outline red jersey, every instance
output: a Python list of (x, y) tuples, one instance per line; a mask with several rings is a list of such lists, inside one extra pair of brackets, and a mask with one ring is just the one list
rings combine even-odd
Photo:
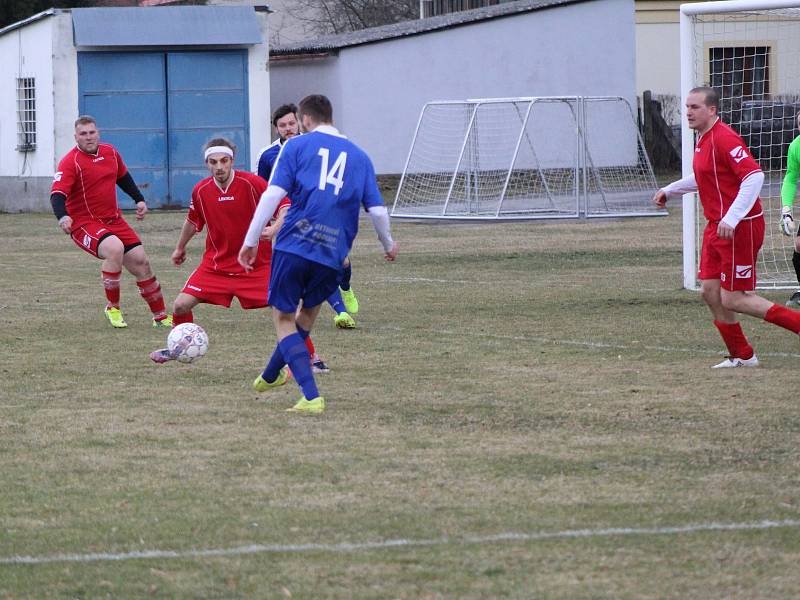
[[(222, 189), (212, 177), (208, 177), (197, 184), (193, 190), (187, 220), (193, 224), (198, 232), (207, 226), (206, 248), (201, 265), (218, 272), (229, 274), (243, 274), (246, 270), (238, 263), (238, 255), (261, 195), (268, 185), (261, 177), (247, 172), (235, 171), (226, 189)], [(270, 263), (272, 250), (271, 241), (265, 240), (259, 243), (257, 258), (253, 266), (257, 269)], [(288, 199), (284, 199), (279, 205), (278, 209), (289, 204)]]
[(66, 196), (66, 213), (76, 222), (88, 220), (109, 220), (121, 217), (116, 198), (116, 182), (127, 173), (127, 169), (116, 149), (109, 144), (100, 143), (96, 154), (89, 154), (75, 147), (60, 161), (50, 193), (60, 192)]
[[(741, 182), (753, 173), (761, 172), (761, 168), (749, 152), (742, 138), (727, 125), (718, 119), (714, 125), (698, 139), (693, 160), (693, 169), (698, 188), (699, 197), (707, 220), (713, 222), (720, 222), (725, 215), (739, 192)], [(751, 219), (763, 214), (760, 198), (757, 198), (752, 208), (743, 219)]]

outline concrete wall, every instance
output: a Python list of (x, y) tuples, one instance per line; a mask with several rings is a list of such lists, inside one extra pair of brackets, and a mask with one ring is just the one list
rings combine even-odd
[[(0, 123), (0, 176), (31, 176), (52, 175), (53, 139), (54, 120), (53, 107), (52, 36), (53, 18), (45, 18), (25, 27), (11, 31), (0, 37), (0, 56), (4, 57), (5, 68), (0, 71), (0, 88), (4, 91), (0, 96), (0, 114), (4, 115)], [(16, 149), (18, 144), (17, 91), (17, 80), (21, 77), (35, 77), (36, 117), (36, 148), (26, 153)]]
[[(0, 97), (0, 212), (50, 211), (49, 192), (53, 174), (60, 158), (74, 146), (73, 123), (78, 114), (78, 82), (77, 51), (74, 45), (72, 20), (70, 12), (58, 12), (0, 36), (0, 53), (13, 68), (0, 69), (0, 89), (7, 90)], [(268, 12), (255, 12), (264, 43), (248, 47), (248, 90), (250, 133), (250, 155), (256, 158), (257, 151), (269, 143), (270, 86), (268, 56)], [(16, 77), (36, 77), (37, 148), (27, 154), (17, 151)]]
[(641, 95), (644, 91), (649, 90), (656, 94), (663, 94), (680, 95), (680, 43), (679, 26), (676, 19), (676, 23), (641, 23), (636, 25), (636, 58), (637, 62), (636, 77), (637, 94)]
[[(77, 68), (72, 38), (72, 26), (70, 13), (58, 12), (23, 27), (11, 31), (0, 37), (0, 53), (12, 67), (0, 70), (0, 88), (7, 91), (0, 96), (0, 169), (0, 211), (9, 212), (49, 210), (49, 191), (55, 167), (59, 159), (74, 143), (72, 135), (72, 122), (77, 111)], [(26, 153), (17, 150), (16, 81), (17, 77), (34, 77), (36, 89), (36, 149)]]
[(256, 12), (257, 23), (262, 34), (263, 42), (248, 48), (248, 82), (250, 137), (250, 144), (249, 153), (253, 164), (257, 166), (258, 152), (269, 143), (270, 135), (270, 87), (269, 64), (269, 41), (268, 12)]
[(74, 122), (79, 112), (78, 83), (77, 50), (74, 45), (73, 30), (71, 14), (63, 13), (55, 18), (53, 24), (53, 53), (52, 57), (54, 82), (53, 93), (53, 104), (55, 113), (55, 125), (53, 133), (55, 151), (51, 174), (63, 156), (75, 145), (74, 132)]
[(403, 169), (421, 108), (427, 101), (490, 97), (561, 95), (619, 95), (628, 98), (635, 107), (634, 9), (633, 0), (598, 0), (526, 13), (383, 42), (342, 49), (337, 57), (316, 61), (273, 60), (271, 64), (272, 104), (297, 100), (307, 93), (325, 93), (333, 102), (336, 122), (340, 129), (369, 153), (378, 173), (399, 173)]

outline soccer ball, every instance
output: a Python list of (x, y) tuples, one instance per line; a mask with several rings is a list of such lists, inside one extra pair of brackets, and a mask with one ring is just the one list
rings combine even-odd
[(167, 340), (168, 349), (170, 353), (178, 362), (185, 363), (191, 363), (199, 359), (206, 354), (208, 347), (208, 337), (204, 329), (200, 326), (194, 323), (183, 323), (174, 327), (169, 334)]

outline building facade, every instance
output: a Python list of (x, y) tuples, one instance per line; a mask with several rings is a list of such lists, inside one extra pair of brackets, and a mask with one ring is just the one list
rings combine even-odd
[(271, 97), (273, 106), (300, 99), (308, 93), (324, 93), (332, 99), (337, 126), (370, 154), (379, 174), (402, 173), (422, 106), (432, 100), (461, 100), (471, 98), (567, 95), (598, 95), (623, 96), (635, 109), (634, 0), (525, 0), (360, 31), (296, 44), (273, 47), (270, 54)]
[[(205, 174), (200, 146), (213, 136), (228, 136), (238, 145), (237, 168), (250, 169), (258, 149), (268, 143), (269, 99), (267, 12), (244, 6), (174, 6), (154, 8), (95, 8), (64, 10), (52, 9), (0, 30), (0, 50), (13, 67), (0, 73), (1, 89), (14, 91), (0, 96), (0, 211), (48, 210), (51, 179), (60, 158), (74, 145), (73, 122), (80, 113), (96, 117), (102, 140), (115, 144), (151, 206), (188, 206), (192, 185)], [(124, 194), (118, 195), (122, 207), (132, 206), (132, 201)]]

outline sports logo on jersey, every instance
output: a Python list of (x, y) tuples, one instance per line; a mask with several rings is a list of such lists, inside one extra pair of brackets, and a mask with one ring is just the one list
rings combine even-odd
[(218, 197), (218, 199), (219, 202), (231, 201), (235, 199), (235, 197), (233, 196), (222, 196)]
[(734, 160), (738, 164), (747, 157), (747, 153), (743, 146), (740, 145), (730, 151), (730, 154)]
[(56, 182), (61, 181), (63, 173), (62, 171), (59, 171), (54, 174), (54, 182)]
[(186, 287), (193, 290), (200, 292), (202, 291), (202, 288), (189, 284), (187, 284)]
[(100, 156), (96, 158), (91, 162), (96, 163), (100, 161), (102, 161), (106, 158), (104, 156)]
[(86, 248), (90, 248), (91, 246), (92, 239), (90, 235), (86, 234), (85, 234), (83, 238), (83, 244)]
[(299, 229), (301, 233), (305, 235), (309, 233), (312, 229), (312, 224), (305, 218), (298, 221), (295, 226)]
[(735, 277), (738, 279), (751, 279), (753, 272), (753, 265), (735, 265)]

